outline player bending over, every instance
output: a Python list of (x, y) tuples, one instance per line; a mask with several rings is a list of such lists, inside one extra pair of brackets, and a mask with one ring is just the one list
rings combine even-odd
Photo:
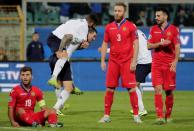
[[(56, 89), (57, 102), (55, 103), (54, 108), (55, 110), (56, 108), (57, 112), (61, 112), (60, 111), (63, 107), (65, 103), (68, 99), (73, 89), (72, 80), (72, 74), (70, 66), (70, 62), (69, 61), (65, 61), (67, 62), (62, 67), (62, 69), (57, 78), (57, 80), (59, 83), (59, 84), (62, 89), (60, 90), (58, 90)], [(65, 58), (69, 58), (69, 57), (68, 53), (61, 52), (57, 52), (57, 50), (50, 58), (49, 62), (52, 73), (54, 71), (55, 65), (58, 60), (58, 59)], [(97, 33), (95, 28), (89, 28), (89, 31), (87, 37), (87, 39), (88, 45), (93, 39), (94, 41), (97, 34)], [(68, 48), (69, 52), (74, 52), (71, 50), (69, 50), (73, 48)], [(60, 44), (60, 42), (56, 43), (54, 40), (55, 44), (61, 45)], [(55, 45), (51, 43), (50, 43), (50, 45)], [(81, 48), (82, 46), (84, 44), (81, 44)], [(52, 42), (51, 40), (50, 42)], [(86, 48), (85, 46), (84, 48)]]
[[(21, 84), (14, 87), (10, 93), (10, 100), (8, 103), (8, 115), (10, 122), (13, 127), (25, 126), (29, 126), (36, 127), (39, 125), (44, 126), (46, 121), (47, 121), (50, 127), (62, 127), (63, 125), (62, 123), (58, 123), (57, 119), (56, 110), (47, 108), (43, 97), (43, 93), (38, 87), (31, 85), (32, 77), (32, 69), (29, 67), (25, 67), (21, 68), (20, 73)], [(42, 111), (38, 112), (34, 112), (34, 109), (37, 101)]]
[[(57, 78), (62, 69), (66, 62), (71, 56), (74, 51), (79, 47), (81, 43), (87, 45), (88, 45), (87, 34), (88, 36), (88, 27), (91, 28), (97, 23), (97, 19), (95, 15), (87, 15), (89, 16), (85, 19), (75, 19), (67, 21), (66, 23), (61, 25), (52, 32), (48, 39), (48, 44), (52, 51), (54, 52), (58, 51), (59, 52), (66, 52), (68, 56), (67, 58), (62, 58), (58, 59), (56, 63), (53, 71), (52, 76), (50, 80), (48, 80), (48, 84), (57, 88), (60, 88), (60, 86), (57, 82)], [(60, 46), (59, 44), (60, 42)], [(54, 47), (53, 45), (54, 43)]]

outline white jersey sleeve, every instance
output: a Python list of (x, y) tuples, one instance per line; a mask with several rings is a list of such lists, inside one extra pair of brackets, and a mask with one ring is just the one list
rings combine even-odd
[(147, 39), (145, 35), (142, 31), (138, 29), (137, 31), (139, 39), (139, 49), (137, 61), (137, 64), (147, 64), (152, 62), (152, 60), (151, 51), (147, 49)]
[(80, 25), (76, 30), (75, 34), (73, 36), (73, 43), (80, 43), (84, 40), (87, 40), (88, 28), (88, 24), (87, 26), (84, 24), (80, 24)]
[(62, 24), (53, 31), (52, 33), (60, 39), (61, 39), (65, 36), (64, 35), (68, 34), (72, 34), (73, 36), (73, 41), (74, 45), (76, 43), (80, 43), (84, 40), (87, 40), (88, 28), (88, 24), (86, 20), (87, 19), (73, 19), (68, 21), (64, 24)]

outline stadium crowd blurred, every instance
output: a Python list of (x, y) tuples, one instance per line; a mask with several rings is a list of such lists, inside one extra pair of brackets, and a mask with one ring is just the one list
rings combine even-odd
[[(113, 20), (113, 7), (114, 3), (55, 3), (39, 2), (35, 3), (35, 2), (30, 3), (30, 1), (27, 5), (27, 18), (28, 24), (56, 24), (63, 23), (69, 19), (74, 18), (82, 18), (86, 16), (88, 14), (93, 12), (94, 13), (98, 14), (98, 15), (100, 19), (99, 25), (104, 25)], [(128, 13), (129, 19), (133, 21), (137, 26), (150, 26), (155, 22), (154, 19), (154, 10), (159, 6), (163, 6), (169, 10), (170, 10), (170, 22), (171, 22), (180, 27), (189, 26), (194, 26), (194, 5), (192, 4), (129, 4), (129, 9)], [(21, 5), (22, 4), (21, 0), (0, 0), (0, 5)], [(49, 20), (45, 19), (46, 14)], [(41, 20), (41, 18), (44, 18), (45, 20)]]
[[(66, 22), (68, 20), (74, 18), (84, 18), (88, 14), (92, 13), (96, 13), (99, 17), (99, 21), (98, 25), (102, 27), (114, 19), (113, 16), (113, 7), (114, 3), (57, 3), (37, 2), (27, 2), (27, 18), (26, 16), (27, 23), (27, 38), (25, 44), (27, 48), (29, 42), (31, 41), (32, 33), (36, 31), (35, 28), (38, 27), (45, 27), (52, 28)], [(132, 21), (139, 27), (148, 27), (152, 26), (155, 22), (155, 16), (154, 12), (157, 7), (161, 6), (167, 8), (170, 12), (170, 22), (181, 28), (184, 27), (194, 27), (194, 4), (139, 4), (129, 4), (128, 13), (128, 18)], [(20, 5), (22, 8), (22, 4), (21, 0), (0, 0), (0, 5)], [(45, 49), (47, 50), (46, 42), (43, 40), (43, 36), (39, 31), (40, 35), (40, 42), (42, 42)], [(3, 48), (5, 53), (0, 54), (8, 54), (4, 48), (6, 44), (1, 45), (0, 42), (0, 47)], [(98, 45), (91, 47), (96, 49), (100, 46)], [(46, 51), (46, 57), (48, 53), (49, 55), (48, 51)], [(100, 32), (98, 35), (101, 37)], [(9, 60), (9, 54), (8, 57)]]
[[(59, 19), (55, 22), (63, 23), (69, 19), (74, 18), (82, 18), (86, 16), (86, 15), (90, 13), (95, 13), (99, 15), (100, 21), (99, 25), (104, 25), (113, 20), (113, 9), (112, 9), (114, 4), (102, 3), (104, 4), (98, 3), (90, 3), (92, 4), (84, 3), (47, 3), (45, 2), (41, 3), (29, 3), (27, 7), (28, 11), (28, 17), (32, 17), (32, 21), (33, 21), (39, 16), (36, 16), (37, 12), (40, 16), (43, 15), (50, 15), (47, 17), (50, 17), (54, 16)], [(162, 5), (156, 4), (130, 4), (129, 7), (129, 19), (133, 21), (137, 26), (151, 26), (154, 22), (154, 11), (157, 7)], [(161, 6), (167, 7), (169, 11), (170, 9), (170, 21), (176, 25), (180, 27), (189, 26), (193, 26), (194, 22), (192, 18), (194, 17), (194, 5), (185, 5), (169, 4), (165, 4)]]

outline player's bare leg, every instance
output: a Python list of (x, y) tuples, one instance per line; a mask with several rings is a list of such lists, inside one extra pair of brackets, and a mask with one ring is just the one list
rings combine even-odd
[(136, 91), (137, 86), (136, 88), (128, 88), (128, 90), (130, 97), (130, 101), (133, 111), (134, 118), (134, 122), (138, 123), (138, 124), (142, 123), (142, 122), (138, 114), (138, 99)]
[(163, 91), (162, 85), (157, 85), (155, 88), (155, 108), (157, 117), (156, 122), (156, 124), (160, 124), (160, 125), (165, 123), (165, 120), (163, 114), (163, 104), (162, 93), (162, 89)]
[(166, 107), (166, 111), (165, 116), (166, 122), (168, 123), (172, 121), (171, 117), (172, 107), (173, 109), (174, 100), (173, 91), (171, 90), (167, 90), (166, 92), (165, 90), (166, 98), (165, 103)]
[(115, 88), (107, 88), (106, 91), (104, 99), (104, 115), (99, 121), (99, 123), (106, 123), (111, 121), (110, 116), (111, 109), (113, 101), (114, 94)]

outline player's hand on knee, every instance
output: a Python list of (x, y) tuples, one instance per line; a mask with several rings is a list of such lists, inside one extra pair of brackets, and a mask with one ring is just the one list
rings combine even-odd
[(11, 125), (14, 127), (20, 127), (19, 123), (14, 121), (10, 123), (12, 124)]
[(106, 69), (106, 63), (105, 62), (101, 62), (101, 68), (104, 72)]

